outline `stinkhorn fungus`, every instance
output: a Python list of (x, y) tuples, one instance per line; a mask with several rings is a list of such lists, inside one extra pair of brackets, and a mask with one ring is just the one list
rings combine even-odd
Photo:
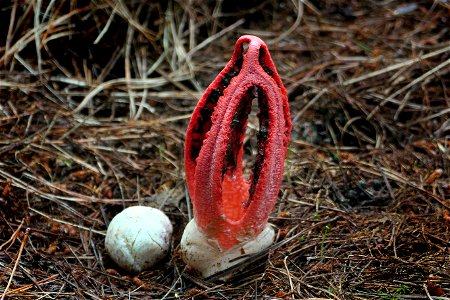
[[(237, 40), (232, 58), (206, 90), (196, 106), (187, 129), (185, 147), (185, 171), (188, 190), (192, 201), (194, 217), (184, 231), (181, 243), (181, 254), (186, 263), (206, 277), (238, 263), (241, 256), (255, 253), (269, 246), (274, 240), (274, 230), (267, 222), (271, 211), (275, 205), (282, 180), (285, 159), (292, 125), (286, 91), (272, 61), (267, 46), (260, 38), (245, 34)], [(248, 178), (244, 175), (242, 158), (244, 149), (243, 145), (253, 98), (257, 101), (259, 110), (257, 114), (259, 125), (256, 144), (256, 155)]]

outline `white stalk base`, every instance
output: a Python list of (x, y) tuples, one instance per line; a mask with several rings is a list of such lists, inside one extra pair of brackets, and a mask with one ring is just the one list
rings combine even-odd
[(183, 233), (180, 245), (182, 258), (187, 265), (198, 271), (203, 278), (208, 277), (237, 264), (249, 256), (269, 247), (275, 241), (275, 232), (271, 225), (267, 224), (265, 228), (255, 239), (241, 243), (226, 251), (221, 250), (217, 242), (213, 239), (209, 238), (202, 233), (193, 219), (187, 225)]

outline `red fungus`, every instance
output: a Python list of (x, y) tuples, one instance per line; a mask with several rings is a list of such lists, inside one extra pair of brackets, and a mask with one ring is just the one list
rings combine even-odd
[[(220, 247), (224, 251), (239, 243), (256, 237), (265, 227), (270, 213), (276, 201), (283, 174), (283, 167), (292, 128), (286, 91), (274, 66), (267, 47), (263, 41), (256, 36), (244, 35), (237, 40), (232, 58), (226, 66), (209, 86), (199, 101), (194, 111), (187, 130), (185, 146), (185, 169), (188, 188), (192, 201), (195, 221), (205, 235), (218, 241)], [(259, 110), (257, 116), (259, 120), (259, 130), (257, 134), (257, 154), (248, 179), (244, 176), (242, 168), (243, 142), (253, 99), (257, 99)]]

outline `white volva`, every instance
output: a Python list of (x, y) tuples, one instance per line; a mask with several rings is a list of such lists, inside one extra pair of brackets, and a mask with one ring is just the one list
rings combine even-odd
[(168, 217), (161, 211), (154, 208), (142, 206), (134, 206), (125, 209), (113, 218), (107, 230), (105, 242), (106, 249), (112, 259), (122, 268), (131, 272), (139, 272), (152, 266), (168, 253), (169, 247), (173, 230), (172, 225)]
[(199, 272), (202, 277), (207, 277), (240, 263), (244, 259), (265, 249), (273, 243), (275, 238), (275, 232), (271, 225), (267, 224), (265, 228), (255, 239), (243, 242), (224, 252), (220, 248), (215, 240), (207, 238), (199, 229), (193, 218), (187, 225), (183, 233), (180, 246), (182, 257), (186, 264)]

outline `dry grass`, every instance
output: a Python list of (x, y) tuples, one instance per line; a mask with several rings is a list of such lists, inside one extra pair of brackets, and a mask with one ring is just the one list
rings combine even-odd
[[(383, 2), (309, 1), (160, 1), (123, 0), (72, 1), (12, 0), (0, 4), (0, 299), (310, 299), (447, 299), (450, 295), (450, 138), (450, 22), (448, 1)], [(177, 252), (181, 232), (188, 219), (182, 157), (184, 134), (189, 117), (202, 91), (227, 62), (237, 37), (248, 32), (265, 39), (288, 91), (294, 127), (280, 199), (270, 221), (279, 227), (279, 242), (268, 252), (239, 267), (236, 278), (228, 282), (201, 280), (187, 271)], [(105, 253), (103, 238), (109, 220), (126, 206), (139, 204), (162, 208), (175, 224), (172, 255), (154, 269), (135, 275), (120, 271)]]

